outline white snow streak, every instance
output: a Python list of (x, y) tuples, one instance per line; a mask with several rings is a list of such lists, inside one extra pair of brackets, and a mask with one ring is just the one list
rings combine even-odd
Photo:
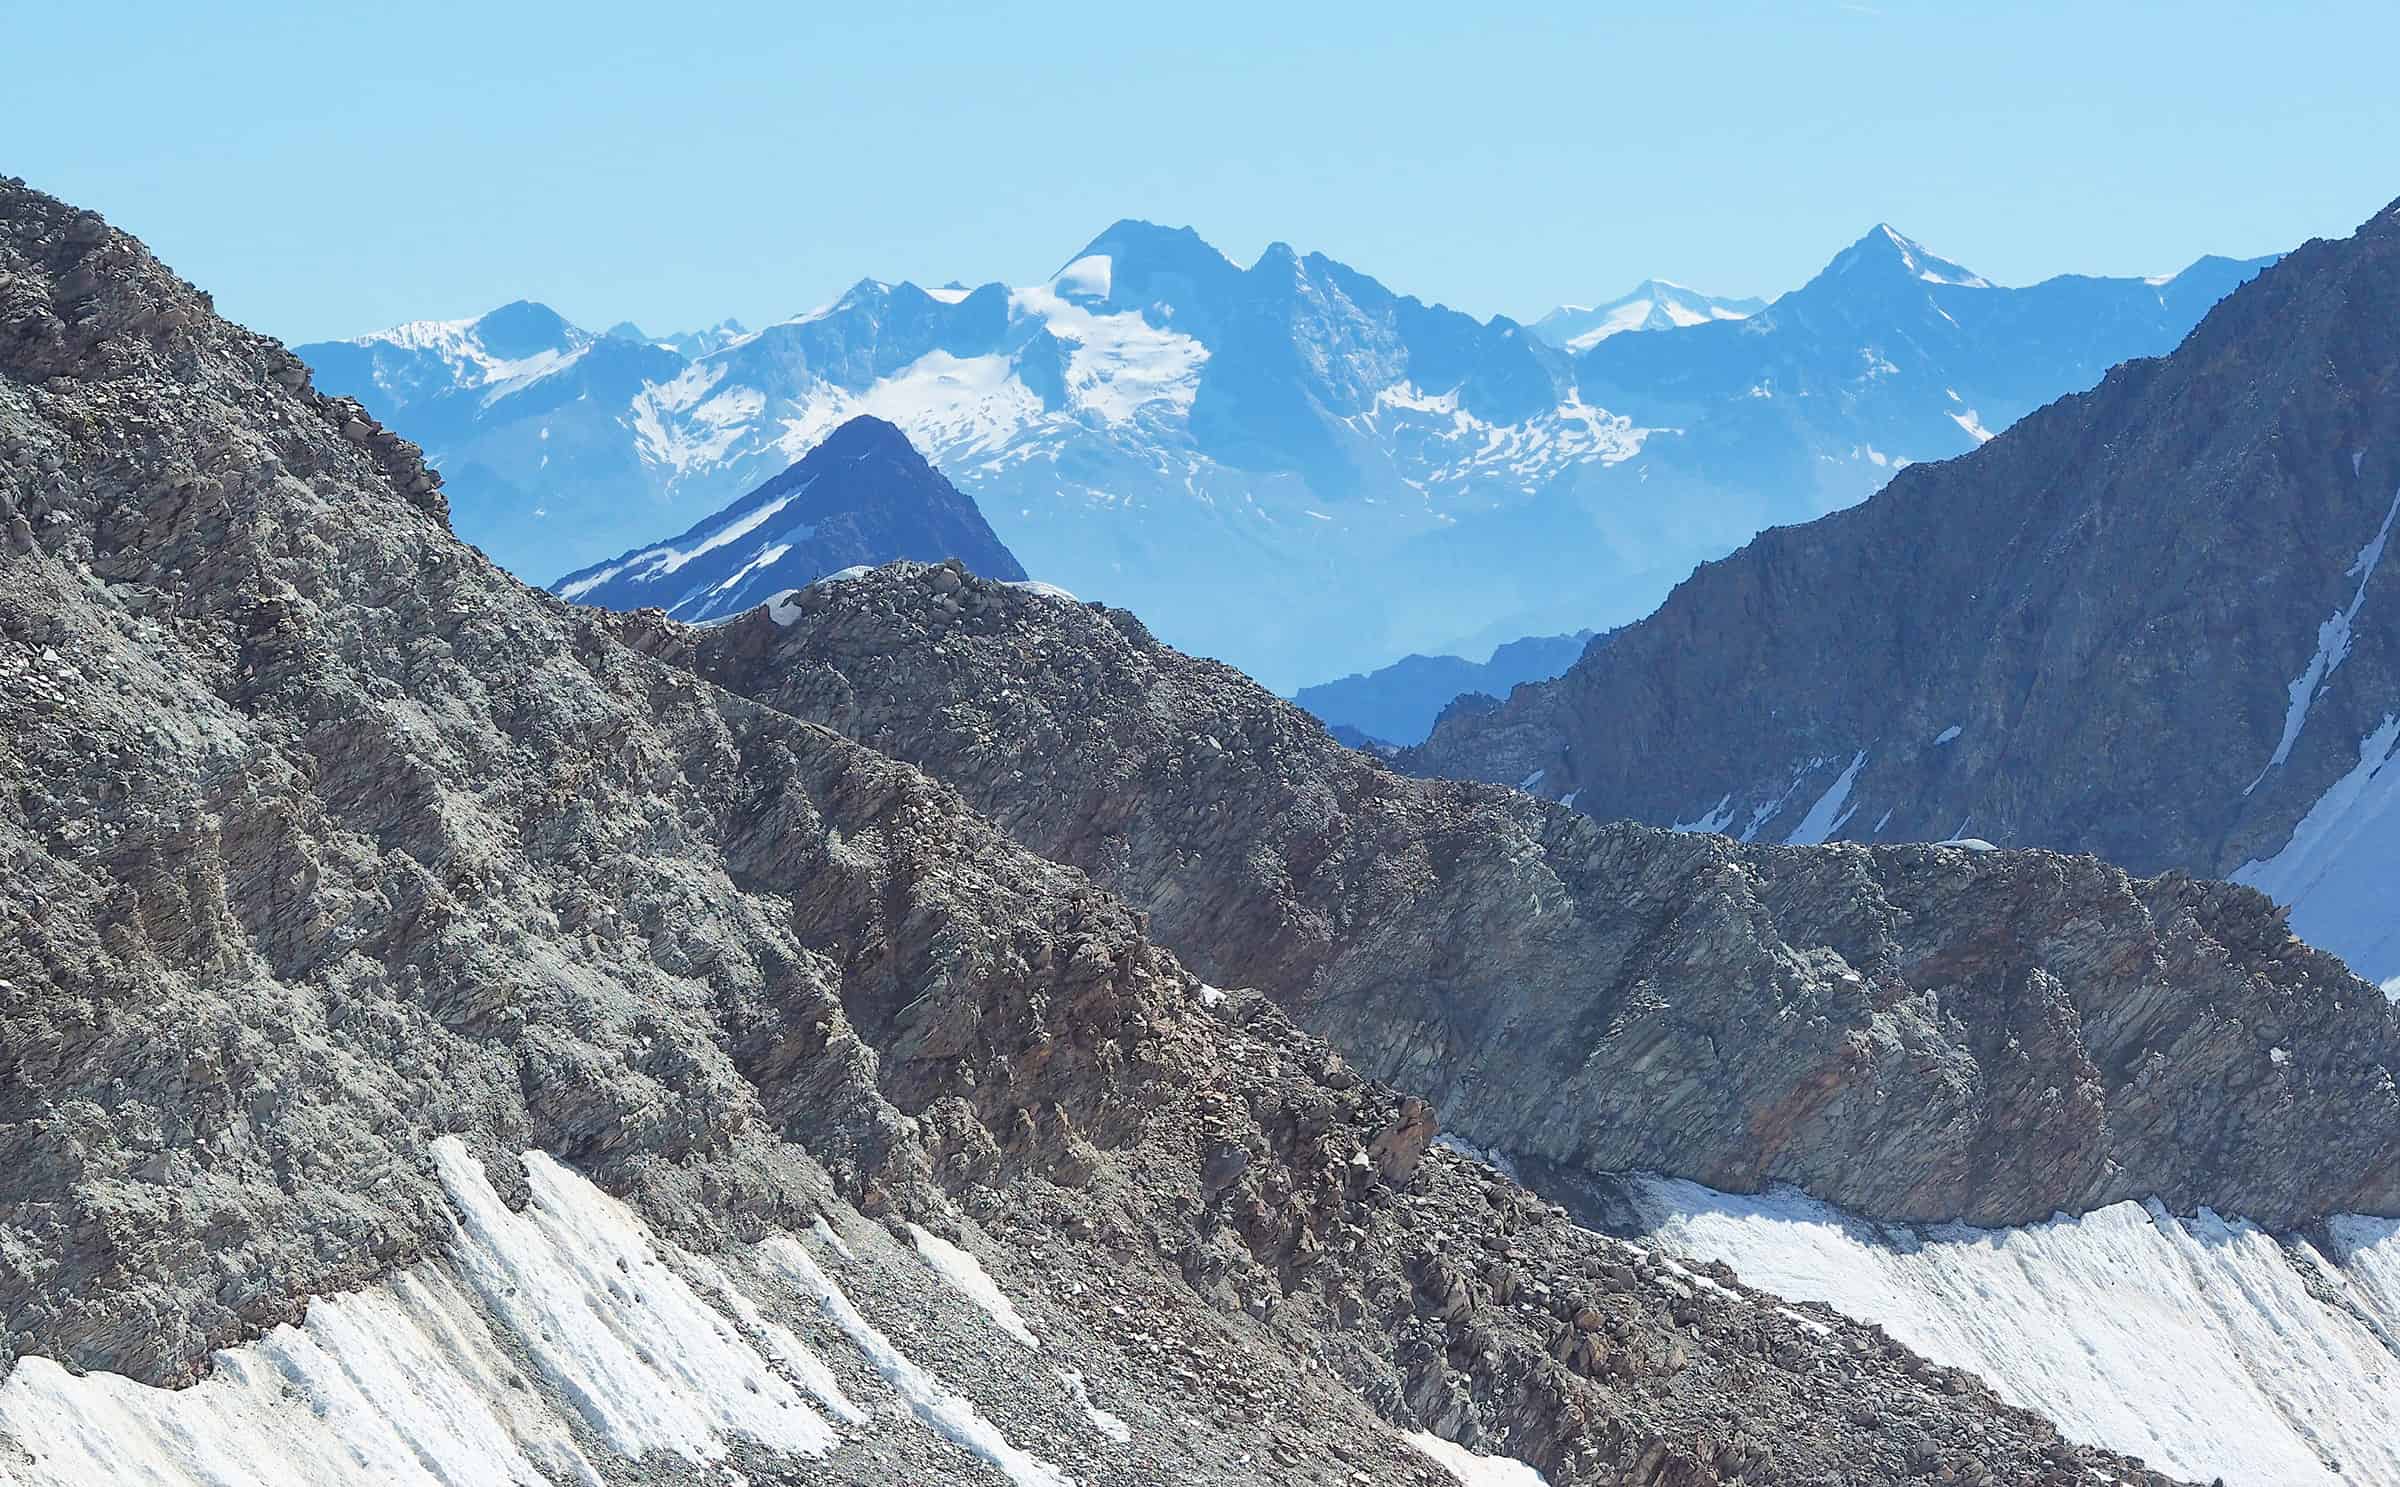
[(1706, 834), (1723, 834), (1733, 821), (1735, 814), (1731, 793), (1727, 793), (1713, 807), (1692, 820), (1673, 823), (1671, 829), (1678, 832), (1694, 832)]
[(2317, 648), (2306, 668), (2288, 687), (2289, 699), (2280, 741), (2269, 761), (2243, 793), (2249, 796), (2265, 779), (2268, 773), (2285, 763), (2304, 726), (2313, 699), (2350, 652), (2354, 620), (2362, 607), (2366, 590), (2385, 551), (2395, 517), (2400, 517), (2400, 491), (2396, 491), (2394, 501), (2377, 533), (2360, 552), (2344, 576), (2356, 576), (2358, 580), (2350, 605), (2336, 612), (2319, 626)]
[(645, 582), (671, 575), (700, 556), (737, 541), (758, 529), (793, 501), (803, 495), (814, 482), (813, 476), (808, 484), (746, 512), (719, 529), (709, 533), (688, 550), (664, 544), (635, 553), (621, 562), (563, 586), (557, 591), (560, 598), (572, 600), (628, 572), (634, 581)]
[(817, 1301), (825, 1317), (846, 1335), (921, 1423), (1001, 1470), (1019, 1487), (1075, 1487), (1072, 1480), (1054, 1466), (1030, 1455), (1010, 1442), (1002, 1431), (964, 1399), (909, 1359), (858, 1312), (838, 1286), (794, 1240), (776, 1235), (758, 1245), (756, 1254)]
[(984, 1311), (1002, 1331), (1026, 1347), (1038, 1350), (1040, 1342), (1023, 1320), (1013, 1303), (999, 1288), (973, 1254), (912, 1223), (906, 1227), (919, 1254), (945, 1282)]
[[(412, 1487), (599, 1487), (600, 1473), (578, 1447), (566, 1413), (626, 1457), (672, 1454), (696, 1463), (722, 1462), (735, 1435), (788, 1455), (820, 1457), (837, 1443), (833, 1430), (669, 1261), (685, 1264), (840, 1417), (863, 1419), (800, 1340), (764, 1319), (713, 1264), (668, 1250), (634, 1213), (538, 1152), (526, 1155), (530, 1203), (512, 1214), (456, 1137), (435, 1142), (434, 1160), (461, 1226), (451, 1251), (354, 1294), (312, 1299), (304, 1324), (279, 1326), (255, 1343), (219, 1351), (208, 1379), (174, 1391), (99, 1372), (75, 1378), (46, 1358), (22, 1358), (0, 1390), (0, 1437), (30, 1453), (0, 1475), (29, 1487), (314, 1487), (336, 1481)], [(509, 1356), (513, 1345), (553, 1390), (531, 1388)]]
[(1132, 1435), (1131, 1427), (1120, 1417), (1100, 1408), (1093, 1402), (1086, 1381), (1080, 1372), (1072, 1370), (1057, 1370), (1057, 1376), (1066, 1387), (1095, 1429), (1103, 1436), (1119, 1444), (1129, 1443)]
[(331, 1482), (547, 1487), (553, 1480), (597, 1485), (601, 1479), (560, 1422), (527, 1393), (510, 1387), (504, 1356), (465, 1292), (436, 1266), (399, 1275), (378, 1290), (312, 1301), (304, 1326), (281, 1325), (253, 1344), (218, 1352), (210, 1378), (183, 1390), (154, 1388), (109, 1372), (72, 1376), (49, 1358), (23, 1357), (0, 1391), (0, 1434), (31, 1456), (4, 1474), (19, 1487), (318, 1487)]
[(1963, 412), (1952, 413), (1947, 415), (1979, 445), (1988, 442), (1995, 437), (1994, 433), (1983, 426), (1980, 421), (1976, 410), (1970, 409)]
[(1847, 767), (1812, 806), (1801, 822), (1786, 839), (1787, 844), (1798, 845), (1821, 844), (1837, 833), (1856, 811), (1855, 805), (1845, 809), (1854, 782), (1867, 756), (1866, 751), (1860, 749)]

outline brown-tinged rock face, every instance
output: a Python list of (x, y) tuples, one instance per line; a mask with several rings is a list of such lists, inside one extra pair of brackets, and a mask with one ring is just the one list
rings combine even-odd
[[(0, 189), (0, 670), (0, 1390), (35, 1357), (179, 1386), (309, 1301), (445, 1262), (461, 1221), (430, 1153), (456, 1135), (515, 1201), (533, 1185), (519, 1153), (542, 1149), (622, 1197), (673, 1246), (736, 1258), (827, 1213), (967, 1233), (1059, 1351), (1036, 1357), (911, 1312), (940, 1282), (850, 1273), (886, 1325), (1017, 1436), (1086, 1424), (1048, 1361), (1057, 1356), (1145, 1430), (1076, 1458), (1083, 1483), (1438, 1481), (1399, 1433), (1419, 1428), (1535, 1462), (1557, 1483), (1903, 1482), (1943, 1469), (1955, 1480), (2164, 1479), (2057, 1433), (1867, 1328), (1810, 1316), (1567, 1224), (1556, 1209), (1438, 1145), (1423, 1103), (1358, 1075), (1263, 997), (1204, 989), (1143, 921), (1187, 922), (1161, 872), (1138, 907), (1006, 836), (919, 768), (626, 645), (621, 624), (672, 650), (690, 635), (575, 608), (509, 580), (450, 537), (432, 473), (354, 406), (316, 396), (282, 348), (229, 326), (130, 238), (15, 181)], [(999, 1481), (991, 1469), (905, 1422), (836, 1444), (811, 1479)], [(1384, 871), (1353, 855), (1375, 908), (1493, 848), (1486, 793), (1437, 787), (1455, 831)], [(1249, 884), (1310, 875), (1343, 848), (1330, 834), (1260, 857), (1226, 901), (1218, 961), (1253, 915)], [(1265, 957), (1301, 972), (1362, 929), (1297, 901)], [(484, 1360), (524, 1408), (584, 1419), (593, 1407), (517, 1355)], [(1117, 659), (1079, 638), (1044, 716), (1071, 716)], [(688, 1461), (607, 1456), (610, 1482), (721, 1480)], [(1103, 832), (1199, 806), (1186, 790), (1110, 806)], [(1518, 802), (1517, 824), (1605, 852), (1592, 827)], [(1226, 804), (1264, 765), (1225, 727)], [(1049, 603), (961, 580), (962, 613)], [(1476, 898), (1494, 931), (1525, 921), (1515, 889)], [(1341, 788), (1414, 800), (1426, 786), (1345, 774)], [(0, 1474), (53, 1470), (0, 1430)], [(892, 600), (911, 570), (847, 591), (843, 603)], [(1307, 1011), (1330, 981), (1320, 970), (1276, 999)], [(830, 1311), (779, 1314), (823, 1334)]]
[(1591, 1171), (1648, 1168), (1742, 1191), (1782, 1180), (1874, 1217), (2010, 1223), (2152, 1195), (2284, 1225), (2343, 1210), (2395, 1211), (2400, 1021), (2376, 991), (2296, 940), (2260, 895), (2176, 875), (2142, 880), (2090, 857), (1929, 847), (1767, 848), (1592, 819), (1510, 789), (1407, 778), (1336, 744), (1308, 718), (1230, 670), (1159, 646), (1130, 615), (967, 579), (954, 614), (933, 569), (898, 564), (702, 631), (628, 615), (621, 627), (634, 645), (793, 716), (810, 718), (937, 774), (1026, 846), (1084, 870), (1148, 914), (1151, 934), (1214, 983), (1262, 988), (1369, 1073), (1435, 1096), (1447, 1123), (1476, 1142)]

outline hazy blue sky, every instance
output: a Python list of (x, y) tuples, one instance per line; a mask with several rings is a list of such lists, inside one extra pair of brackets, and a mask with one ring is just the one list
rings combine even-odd
[(813, 306), (858, 277), (1036, 281), (1121, 215), (1190, 224), (1242, 262), (1276, 237), (1338, 257), (1400, 289), (1486, 315), (1612, 295), (1651, 273), (1725, 293), (1780, 292), (1880, 219), (1997, 280), (2018, 283), (2061, 271), (2165, 272), (2206, 250), (2246, 256), (2349, 230), (2400, 190), (2400, 5), (2356, 5), (1824, 3), (1525, 7), (1504, 18), (1473, 4), (943, 5), (640, 4), (331, 6), (256, 0), (234, 7), (9, 0), (0, 166), (131, 227), (238, 319), (296, 341), (537, 297), (592, 326), (629, 316), (658, 333), (735, 314), (753, 323)]

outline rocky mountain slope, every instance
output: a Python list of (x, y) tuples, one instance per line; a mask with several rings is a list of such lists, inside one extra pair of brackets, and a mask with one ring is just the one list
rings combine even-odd
[(670, 541), (638, 550), (567, 576), (553, 586), (562, 596), (613, 609), (657, 607), (680, 619), (702, 621), (738, 612), (775, 593), (850, 567), (907, 558), (937, 561), (953, 556), (1000, 580), (1025, 580), (1024, 570), (994, 535), (975, 505), (932, 468), (893, 425), (864, 414), (837, 429), (791, 468)]
[[(1558, 1483), (2161, 1481), (1863, 1328), (1575, 1227), (1522, 1188), (1444, 1149), (1426, 1104), (1362, 1077), (1258, 995), (1221, 993), (1197, 979), (1106, 889), (1013, 843), (917, 768), (629, 649), (614, 632), (670, 624), (578, 607), (518, 584), (449, 534), (441, 478), (359, 406), (315, 392), (299, 359), (214, 317), (206, 299), (96, 217), (4, 180), (0, 182), (0, 846), (0, 1472), (25, 1482), (719, 1483), (734, 1479), (999, 1484), (1527, 1480), (1517, 1457)], [(976, 605), (1062, 602), (978, 584)]]
[(863, 280), (835, 302), (703, 352), (589, 335), (532, 306), (300, 349), (329, 391), (348, 394), (424, 446), (448, 478), (460, 533), (540, 584), (656, 541), (759, 486), (858, 413), (890, 420), (971, 497), (1030, 571), (1078, 593), (1132, 605), (1182, 649), (1222, 657), (1284, 692), (1415, 652), (1438, 653), (1638, 618), (1698, 562), (1730, 551), (1767, 524), (1808, 518), (1867, 496), (1904, 463), (1958, 454), (2021, 411), (2093, 381), (2112, 361), (2169, 349), (2245, 268), (2207, 259), (2171, 281), (2063, 279), (2021, 290), (1993, 287), (1936, 259), (1880, 228), (1805, 288), (1749, 319), (1607, 338), (1574, 355), (1502, 317), (1484, 322), (1398, 293), (1343, 263), (1278, 244), (1240, 267), (1188, 230), (1127, 221), (1108, 228), (1042, 284), (933, 289)]
[(2146, 873), (2173, 867), (2257, 883), (2291, 909), (2294, 928), (2378, 981), (2400, 975), (2389, 889), (2400, 855), (2399, 771), (2388, 768), (2400, 730), (2400, 569), (2385, 561), (2400, 491), (2400, 212), (2385, 211), (2346, 241), (2309, 243), (2221, 304), (2171, 357), (2122, 366), (2091, 393), (2060, 400), (1968, 458), (1909, 472), (1862, 508), (1763, 536), (1732, 558), (1704, 567), (1657, 612), (1550, 684), (1520, 692), (1503, 710), (1446, 723), (1416, 757), (1417, 768), (1537, 786), (1590, 812), (1778, 841), (1980, 839), (2094, 853)]
[(1468, 693), (1494, 699), (1505, 697), (1517, 684), (1554, 678), (1573, 664), (1594, 636), (1589, 630), (1564, 635), (1527, 637), (1499, 645), (1482, 663), (1455, 656), (1412, 655), (1375, 670), (1300, 689), (1293, 700), (1330, 727), (1347, 726), (1372, 739), (1402, 747), (1422, 742), (1444, 709)]
[(1433, 1095), (1451, 1125), (1475, 1143), (1584, 1170), (1654, 1169), (1734, 1190), (1785, 1181), (1876, 1218), (2011, 1223), (2151, 1196), (2290, 1226), (2341, 1211), (2400, 1207), (2400, 1010), (2288, 933), (2263, 897), (2174, 874), (2144, 881), (2091, 858), (1924, 847), (1767, 848), (1592, 819), (1509, 788), (1407, 778), (1334, 743), (1312, 719), (1229, 669), (1164, 648), (1128, 613), (1031, 594), (945, 569), (898, 564), (701, 630), (634, 613), (620, 622), (634, 645), (787, 714), (817, 721), (938, 775), (1024, 845), (1086, 872), (1150, 916), (1151, 932), (1214, 984), (1259, 987), (1372, 1073)]
[[(1584, 819), (1511, 790), (1410, 780), (1329, 742), (1311, 721), (1225, 668), (1176, 655), (1123, 613), (1034, 596), (948, 569), (897, 565), (698, 632), (639, 613), (620, 622), (634, 644), (786, 711), (819, 719), (941, 774), (1026, 844), (1081, 866), (1149, 912), (1150, 930), (1215, 983), (1259, 985), (1370, 1072), (1392, 1071), (1435, 1096), (1443, 1119), (1584, 1220), (1839, 1307), (2059, 1418), (2076, 1438), (2136, 1452), (2193, 1477), (2269, 1483), (2400, 1481), (2389, 1338), (2400, 1333), (2400, 1225), (2340, 1209), (2391, 1212), (2395, 1177), (2394, 1013), (2373, 990), (2294, 939), (2256, 894), (2172, 876), (2142, 883), (2089, 858), (1938, 848), (1759, 848)], [(1794, 1182), (1844, 1203), (1728, 1192)], [(1718, 1189), (1606, 1172), (1630, 1167), (1702, 1175)], [(1994, 1229), (1891, 1221), (1962, 1213)]]

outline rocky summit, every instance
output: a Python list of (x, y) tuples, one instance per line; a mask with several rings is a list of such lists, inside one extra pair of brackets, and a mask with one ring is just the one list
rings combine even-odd
[[(583, 608), (519, 584), (450, 534), (441, 479), (399, 438), (91, 214), (7, 180), (0, 189), (0, 1246), (0, 1475), (15, 1483), (454, 1482), (1437, 1483), (1536, 1470), (1550, 1483), (2165, 1482), (1864, 1326), (1590, 1229), (1436, 1138), (1434, 1106), (1352, 1067), (1411, 1069), (1406, 1001), (1440, 991), (1448, 1027), (1479, 1036), (1518, 1012), (1458, 969), (1479, 943), (1575, 947), (1582, 918), (1547, 883), (1649, 885), (1641, 962), (1660, 974), (1735, 954), (1792, 1013), (1813, 1090), (1887, 1076), (1895, 1105), (2007, 1036), (2062, 1084), (1999, 1079), (2064, 1120), (2061, 1189), (2100, 1190), (2110, 1160), (2176, 1189), (2296, 1210), (2370, 1195), (2368, 1104), (2328, 1112), (2289, 1150), (2266, 1103), (2189, 1171), (2140, 1139), (2245, 1061), (2211, 1033), (2238, 994), (2286, 1009), (2334, 1079), (2389, 1026), (2329, 964), (2291, 946), (2243, 891), (2121, 880), (2038, 856), (1752, 851), (1591, 823), (1504, 791), (1413, 783), (1334, 753), (1311, 722), (1151, 643), (1125, 616), (906, 564), (711, 632)], [(1360, 911), (1449, 901), (1459, 914), (1442, 982), (1395, 986), (1395, 1038), (1342, 1050), (1294, 1025), (1381, 997), (1344, 965), (1406, 967), (1429, 926)], [(985, 664), (943, 779), (908, 763), (910, 712), (966, 663)], [(1667, 1049), (1703, 1035), (1641, 1009), (1635, 984), (1581, 1004)], [(1214, 854), (1254, 833), (1231, 888), (1174, 876), (1172, 842)], [(1841, 947), (1791, 948), (1767, 922), (1803, 900)], [(2041, 931), (2043, 892), (2099, 891), (2098, 920)], [(1136, 787), (1171, 761), (1221, 783), (1225, 803)], [(1008, 770), (1031, 778), (1004, 831), (973, 805)], [(1193, 729), (1166, 676), (1240, 705)], [(1155, 675), (1084, 722), (1080, 710), (1125, 667)], [(1931, 1123), (1886, 1118), (1887, 1163)], [(1938, 905), (1963, 915), (1946, 941), (1909, 919)], [(1798, 1105), (1790, 1150), (1826, 1150)], [(1706, 975), (1654, 984), (1706, 1004)], [(911, 674), (927, 697), (876, 694)]]
[(2400, 566), (2388, 560), (2400, 481), (2400, 207), (2343, 240), (2310, 242), (2222, 302), (2173, 355), (2119, 366), (2093, 391), (2058, 401), (1966, 458), (1907, 471), (1864, 507), (1765, 535), (1728, 559), (1703, 566), (1655, 615), (1619, 633), (1556, 681), (1519, 690), (1504, 708), (1449, 719), (1412, 758), (1412, 768), (1534, 788), (1586, 812), (1783, 842), (1975, 839), (2096, 854), (2144, 873), (2176, 869), (2255, 884), (2290, 911), (2293, 928), (2379, 982), (2400, 976), (2400, 930), (2392, 911), (2400, 694)]

